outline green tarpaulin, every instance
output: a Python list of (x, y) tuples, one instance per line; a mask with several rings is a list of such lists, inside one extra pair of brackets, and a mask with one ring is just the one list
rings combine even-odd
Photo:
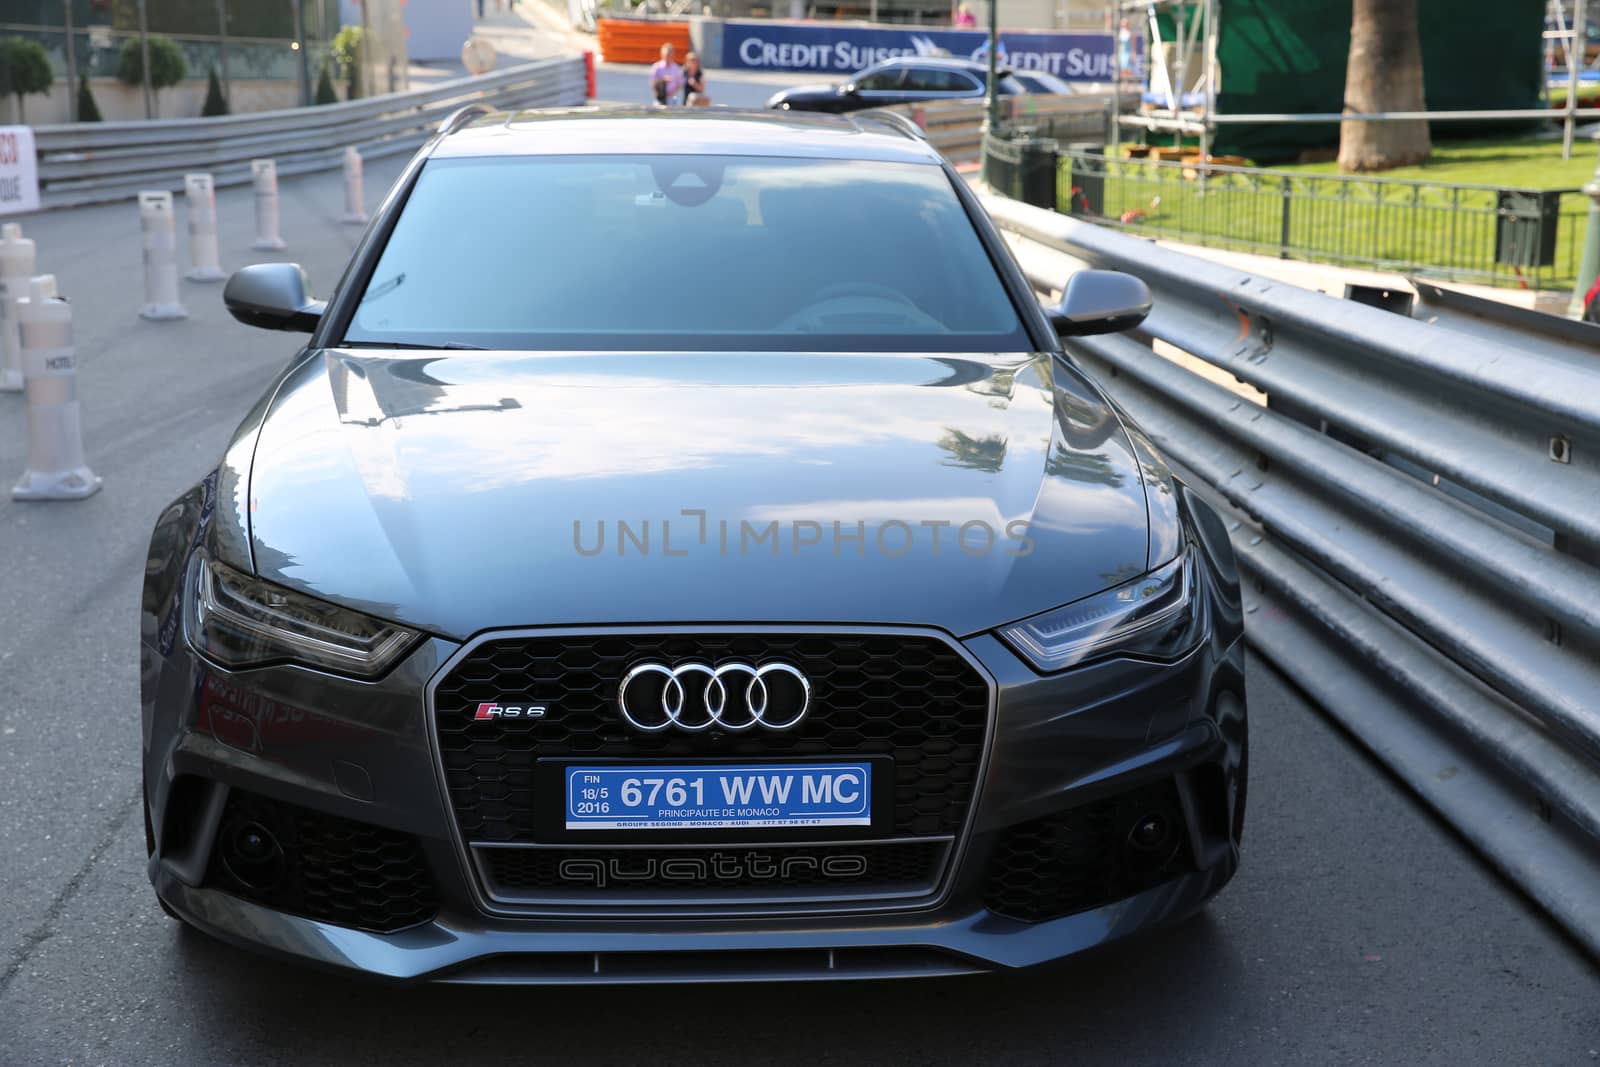
[[(1221, 76), (1217, 107), (1220, 114), (1323, 112), (1341, 111), (1352, 15), (1351, 0), (1220, 0), (1218, 60)], [(1540, 105), (1544, 0), (1419, 0), (1427, 107), (1432, 110), (1535, 108)], [(1214, 152), (1244, 156), (1265, 164), (1290, 160), (1306, 149), (1336, 148), (1339, 128), (1334, 123), (1281, 126), (1219, 126)], [(1435, 137), (1470, 133), (1460, 122), (1434, 126)]]

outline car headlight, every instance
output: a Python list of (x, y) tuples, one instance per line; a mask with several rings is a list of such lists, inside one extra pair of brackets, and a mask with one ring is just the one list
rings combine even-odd
[(1168, 658), (1185, 651), (1196, 605), (1194, 565), (1187, 549), (1171, 562), (1136, 579), (1001, 629), (1000, 636), (1042, 672), (1060, 671), (1094, 659), (1122, 655)]
[(254, 578), (197, 552), (193, 554), (185, 577), (184, 622), (188, 641), (201, 655), (230, 670), (290, 662), (365, 679), (380, 677), (415, 643), (419, 633)]

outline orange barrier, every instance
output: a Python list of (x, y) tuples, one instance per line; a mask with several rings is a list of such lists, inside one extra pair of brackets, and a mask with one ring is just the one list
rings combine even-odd
[(597, 20), (600, 53), (606, 62), (648, 64), (657, 61), (662, 44), (673, 44), (679, 63), (691, 48), (687, 21), (658, 21), (638, 19), (602, 19)]

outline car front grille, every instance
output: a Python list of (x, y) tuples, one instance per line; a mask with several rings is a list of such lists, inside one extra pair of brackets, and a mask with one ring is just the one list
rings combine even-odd
[[(1002, 833), (989, 862), (983, 892), (984, 905), (991, 911), (1028, 922), (1044, 921), (1113, 903), (1194, 869), (1191, 848), (1175, 784), (1171, 779), (1009, 827)], [(1164, 821), (1170, 835), (1156, 847), (1141, 847), (1131, 840), (1139, 822), (1152, 817)]]
[[(938, 863), (966, 824), (985, 744), (990, 697), (988, 680), (952, 644), (930, 634), (751, 633), (525, 634), (492, 637), (478, 644), (452, 666), (434, 688), (433, 705), (445, 784), (463, 841), (470, 846), (574, 843), (538, 825), (535, 808), (561, 804), (560, 796), (536, 794), (549, 780), (534, 773), (537, 761), (547, 758), (770, 761), (824, 757), (889, 757), (894, 765), (875, 785), (892, 789), (892, 825), (874, 827), (874, 837), (940, 839)], [(806, 674), (811, 686), (811, 708), (802, 722), (786, 731), (644, 733), (624, 723), (616, 704), (617, 687), (629, 669), (643, 662), (786, 663)], [(475, 720), (475, 708), (488, 703), (546, 706), (540, 718)], [(488, 880), (540, 880), (529, 874), (495, 873), (509, 859), (489, 858), (483, 868)], [(772, 843), (799, 845), (819, 832), (763, 831)], [(516, 859), (520, 871), (550, 860)], [(606, 844), (602, 834), (581, 843)]]
[[(267, 907), (338, 925), (389, 933), (426, 921), (439, 911), (435, 882), (417, 838), (407, 834), (302, 808), (235, 789), (230, 792), (208, 867), (207, 884)], [(240, 854), (237, 845), (240, 833), (267, 833), (274, 847), (259, 858)]]
[(582, 903), (643, 902), (648, 893), (679, 904), (684, 901), (666, 895), (690, 892), (706, 903), (754, 898), (769, 901), (780, 894), (799, 901), (815, 895), (918, 896), (932, 891), (950, 844), (944, 840), (905, 842), (856, 842), (821, 845), (710, 845), (687, 847), (486, 847), (475, 850), (491, 897), (504, 902)]

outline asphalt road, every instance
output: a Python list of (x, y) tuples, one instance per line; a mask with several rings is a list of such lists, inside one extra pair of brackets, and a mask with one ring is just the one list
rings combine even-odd
[[(394, 989), (288, 968), (187, 932), (161, 915), (145, 880), (137, 800), (137, 606), (145, 539), (158, 510), (212, 466), (228, 433), (296, 343), (292, 336), (248, 330), (227, 320), (217, 287), (183, 283), (191, 319), (162, 325), (142, 322), (137, 208), (121, 204), (23, 220), (76, 307), (86, 451), (106, 490), (85, 503), (0, 504), (0, 1064), (278, 1064), (545, 1062), (983, 1063), (1366, 1062), (1590, 1064), (1600, 1058), (1600, 987), (1594, 967), (1267, 669), (1252, 667), (1253, 776), (1243, 871), (1205, 913), (1181, 926), (1043, 972), (960, 980), (706, 989)], [(335, 280), (358, 232), (335, 224), (341, 193), (337, 174), (283, 181), (284, 237), (324, 289)], [(219, 194), (224, 266), (251, 262), (251, 194), (241, 188)], [(0, 488), (23, 468), (22, 402), (0, 395)], [(367, 166), (371, 202), (400, 167), (390, 160)], [(630, 284), (619, 264), (618, 297)]]

